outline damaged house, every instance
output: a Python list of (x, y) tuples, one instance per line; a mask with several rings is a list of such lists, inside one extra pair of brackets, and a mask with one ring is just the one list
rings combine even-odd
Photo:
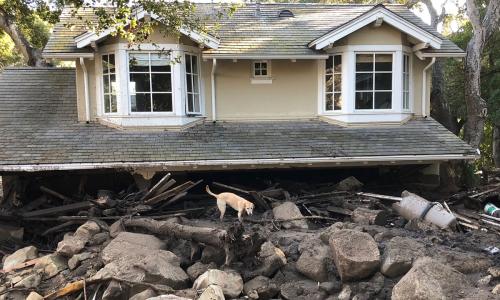
[[(44, 58), (75, 62), (76, 68), (13, 68), (4, 70), (0, 76), (0, 172), (5, 176), (30, 172), (119, 169), (142, 174), (147, 177), (159, 171), (173, 171), (364, 166), (422, 164), (434, 166), (429, 172), (437, 174), (441, 162), (474, 159), (478, 153), (430, 117), (430, 85), (432, 66), (437, 57), (464, 57), (464, 51), (427, 25), (402, 5), (250, 4), (238, 9), (234, 15), (208, 25), (207, 34), (182, 28), (179, 37), (166, 37), (158, 32), (152, 34), (147, 42), (131, 49), (125, 40), (115, 37), (108, 31), (97, 34), (85, 29), (84, 20), (95, 17), (91, 9), (79, 10), (80, 18), (64, 11), (43, 53)], [(211, 14), (214, 4), (198, 4), (199, 14)], [(151, 17), (145, 12), (138, 12), (138, 18)]]

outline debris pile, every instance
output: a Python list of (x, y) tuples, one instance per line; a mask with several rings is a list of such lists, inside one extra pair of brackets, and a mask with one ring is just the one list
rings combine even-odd
[[(254, 203), (256, 207), (255, 213), (239, 222), (235, 210), (228, 209), (223, 222), (219, 221), (217, 204), (213, 197), (202, 192), (201, 180), (177, 184), (168, 173), (152, 187), (121, 192), (100, 191), (94, 199), (88, 195), (76, 200), (46, 187), (41, 188), (46, 199), (60, 199), (59, 205), (48, 207), (47, 200), (34, 200), (2, 211), (4, 220), (19, 219), (17, 229), (23, 224), (28, 234), (14, 240), (15, 231), (1, 242), (0, 247), (4, 255), (0, 283), (0, 299), (175, 299), (415, 299), (452, 299), (461, 298), (486, 299), (500, 296), (500, 255), (486, 248), (498, 246), (498, 228), (480, 219), (496, 221), (485, 217), (454, 195), (440, 203), (429, 201), (413, 193), (403, 192), (401, 197), (362, 192), (364, 185), (353, 176), (332, 185), (312, 186), (307, 190), (296, 185), (274, 184), (259, 190), (242, 186), (210, 182), (215, 192), (232, 192)], [(492, 190), (482, 202), (496, 204)], [(41, 225), (38, 230), (28, 229), (29, 224)], [(478, 198), (473, 194), (460, 197)]]

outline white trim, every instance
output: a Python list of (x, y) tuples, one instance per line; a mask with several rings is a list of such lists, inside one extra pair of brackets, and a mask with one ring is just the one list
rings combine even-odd
[(395, 45), (354, 45), (338, 46), (332, 47), (330, 51), (327, 52), (332, 53), (334, 53), (350, 51), (367, 52), (382, 52), (386, 51), (386, 52), (390, 51), (394, 52), (395, 51), (404, 51), (411, 52), (411, 48), (407, 46), (398, 44), (393, 44)]
[(45, 53), (47, 54), (42, 54), (42, 57), (48, 59), (56, 59), (67, 60), (65, 59), (72, 60), (82, 58), (86, 58), (93, 59), (94, 57), (94, 53)]
[[(202, 100), (202, 92), (201, 87), (202, 83), (201, 78), (201, 62), (200, 55), (197, 53), (185, 52), (182, 61), (184, 62), (183, 67), (183, 71), (184, 77), (183, 77), (185, 100), (185, 108), (186, 114), (195, 115), (203, 115), (203, 110), (204, 104)], [(199, 107), (199, 111), (195, 111), (191, 112), (188, 111), (188, 96), (187, 85), (186, 56), (196, 57), (197, 63), (197, 68), (196, 73), (198, 80), (197, 79), (198, 85), (198, 93), (190, 93), (193, 95), (197, 94), (198, 96)], [(192, 83), (192, 87), (194, 90), (194, 79)], [(192, 72), (189, 74), (194, 75), (194, 73)], [(191, 63), (191, 69), (192, 67), (192, 61)]]
[(428, 101), (427, 94), (428, 87), (427, 84), (427, 72), (430, 67), (435, 63), (436, 59), (437, 58), (433, 57), (428, 65), (423, 69), (422, 74), (422, 96), (421, 100), (422, 104), (422, 116), (427, 117), (427, 99)]
[(383, 6), (378, 6), (356, 18), (340, 26), (334, 30), (312, 41), (308, 46), (313, 47), (318, 50), (322, 49), (344, 37), (376, 21), (381, 17), (387, 23), (393, 26), (403, 32), (423, 42), (428, 42), (434, 49), (440, 49), (443, 41), (436, 36), (400, 17)]
[(240, 59), (245, 60), (243, 59), (254, 60), (274, 60), (278, 59), (289, 60), (296, 59), (294, 60), (324, 59), (328, 58), (328, 55), (320, 55), (316, 54), (306, 55), (268, 55), (270, 54), (262, 55), (256, 55), (234, 54), (203, 54), (202, 57), (204, 59), (229, 59), (236, 60)]
[(272, 84), (273, 80), (273, 78), (269, 77), (254, 77), (256, 78), (251, 78), (251, 84)]
[[(257, 79), (270, 79), (272, 78), (271, 61), (272, 60), (253, 60), (252, 63), (252, 78)], [(266, 68), (265, 66), (266, 75), (258, 75), (254, 74), (256, 73), (255, 64), (258, 63), (260, 64), (265, 63)]]
[(446, 52), (436, 53), (420, 52), (420, 54), (419, 55), (424, 58), (441, 57), (457, 57), (459, 58), (466, 57), (466, 53), (465, 52), (453, 53), (444, 53)]
[(215, 122), (217, 120), (216, 103), (216, 75), (217, 59), (213, 58), (212, 61), (211, 80), (211, 104), (212, 116), (212, 120)]
[(86, 163), (52, 164), (3, 165), (0, 165), (0, 172), (14, 172), (19, 171), (28, 172), (66, 170), (120, 169), (131, 168), (161, 168), (165, 169), (176, 168), (189, 169), (201, 167), (217, 167), (232, 166), (262, 168), (269, 166), (279, 166), (283, 167), (303, 164), (308, 166), (319, 165), (334, 164), (332, 165), (355, 163), (363, 164), (374, 163), (395, 163), (399, 162), (420, 164), (432, 162), (454, 160), (470, 160), (477, 159), (477, 155), (446, 154), (448, 155), (410, 155), (388, 156), (367, 156), (345, 157), (327, 157), (305, 158), (265, 159), (218, 160), (194, 160), (172, 161), (138, 162)]
[[(219, 47), (220, 41), (214, 37), (204, 33), (195, 31), (188, 28), (184, 26), (179, 27), (179, 32), (187, 36), (196, 42), (200, 44), (208, 47), (212, 49), (216, 49)], [(82, 48), (88, 46), (93, 42), (99, 41), (108, 36), (114, 32), (114, 28), (110, 28), (105, 30), (98, 34), (94, 32), (89, 31), (74, 38), (77, 48)], [(148, 14), (145, 10), (140, 10), (136, 15), (136, 19), (139, 20), (143, 19)], [(150, 14), (150, 17), (160, 22), (161, 22), (160, 18), (155, 14)], [(128, 26), (129, 21), (127, 21)]]

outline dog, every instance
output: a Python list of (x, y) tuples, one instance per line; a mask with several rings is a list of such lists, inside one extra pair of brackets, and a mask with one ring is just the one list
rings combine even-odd
[(254, 204), (251, 202), (233, 193), (227, 192), (216, 194), (210, 191), (208, 184), (206, 187), (206, 192), (217, 199), (217, 206), (220, 212), (220, 219), (222, 222), (226, 209), (226, 205), (228, 205), (237, 211), (238, 211), (238, 218), (241, 223), (242, 221), (242, 216), (244, 212), (248, 215), (253, 215)]

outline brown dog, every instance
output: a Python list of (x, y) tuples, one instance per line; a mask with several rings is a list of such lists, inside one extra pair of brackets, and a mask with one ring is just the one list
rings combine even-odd
[(215, 194), (211, 192), (207, 184), (206, 189), (207, 193), (213, 196), (217, 199), (217, 205), (219, 210), (221, 214), (220, 219), (222, 222), (225, 212), (226, 208), (226, 204), (238, 211), (238, 218), (241, 223), (242, 221), (242, 216), (244, 211), (248, 215), (253, 215), (254, 204), (247, 200), (233, 193), (226, 192), (218, 194)]

